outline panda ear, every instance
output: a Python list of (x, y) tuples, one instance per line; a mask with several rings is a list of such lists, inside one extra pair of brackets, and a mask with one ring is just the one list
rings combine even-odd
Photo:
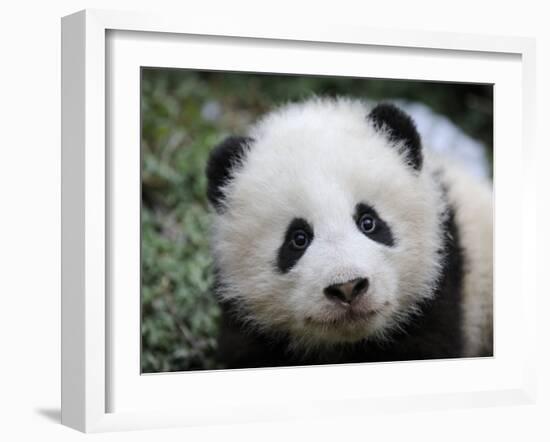
[(404, 150), (408, 161), (412, 168), (418, 171), (422, 168), (423, 161), (421, 140), (415, 124), (410, 116), (392, 104), (387, 103), (383, 103), (378, 105), (371, 111), (367, 117), (376, 130), (381, 130), (386, 132), (391, 143), (403, 142)]
[(223, 210), (223, 187), (230, 179), (236, 167), (239, 167), (245, 155), (249, 145), (253, 140), (247, 137), (234, 136), (230, 136), (214, 148), (210, 155), (207, 165), (206, 172), (208, 181), (207, 190), (207, 196), (209, 200), (219, 213)]

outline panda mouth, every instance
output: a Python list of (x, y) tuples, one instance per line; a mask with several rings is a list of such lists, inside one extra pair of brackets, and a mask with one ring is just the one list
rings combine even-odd
[(369, 321), (375, 316), (381, 312), (381, 310), (377, 309), (375, 310), (361, 311), (349, 310), (341, 314), (322, 317), (306, 316), (306, 322), (324, 327), (331, 326), (337, 327), (340, 326), (347, 326)]

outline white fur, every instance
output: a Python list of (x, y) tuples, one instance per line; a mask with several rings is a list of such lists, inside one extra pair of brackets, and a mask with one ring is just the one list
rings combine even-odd
[[(296, 346), (305, 347), (383, 337), (411, 315), (422, 300), (431, 296), (441, 269), (441, 258), (438, 252), (442, 245), (441, 222), (446, 212), (440, 186), (434, 179), (434, 171), (445, 163), (424, 151), (424, 165), (419, 173), (406, 166), (399, 147), (390, 148), (386, 137), (366, 122), (368, 111), (364, 102), (346, 99), (313, 99), (300, 104), (289, 105), (269, 114), (250, 130), (254, 142), (242, 166), (236, 168), (233, 179), (224, 186), (225, 210), (215, 217), (213, 249), (221, 274), (223, 296), (244, 305), (251, 326), (290, 333)], [(473, 352), (485, 333), (486, 314), (475, 310), (489, 311), (485, 283), (493, 278), (488, 266), (478, 267), (478, 261), (486, 261), (491, 253), (473, 225), (476, 210), (484, 212), (489, 201), (481, 200), (457, 171), (445, 177), (459, 211), (457, 220), (468, 245), (481, 250), (467, 251), (469, 271), (466, 281), (468, 296), (466, 335), (470, 338), (469, 353)], [(378, 310), (367, 320), (336, 323), (341, 315), (323, 293), (325, 286), (365, 276), (370, 280), (368, 300), (358, 306), (360, 310)], [(313, 226), (314, 240), (303, 256), (288, 273), (283, 274), (276, 269), (277, 254), (290, 221), (297, 217), (304, 218)], [(374, 242), (359, 231), (352, 217), (358, 202), (371, 204), (392, 230), (396, 245), (390, 247)], [(482, 295), (475, 292), (483, 284)]]

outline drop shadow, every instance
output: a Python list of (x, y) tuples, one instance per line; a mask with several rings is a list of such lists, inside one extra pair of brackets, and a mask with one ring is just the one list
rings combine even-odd
[(35, 412), (39, 415), (52, 422), (61, 424), (61, 410), (58, 408), (42, 408), (40, 409), (36, 409)]

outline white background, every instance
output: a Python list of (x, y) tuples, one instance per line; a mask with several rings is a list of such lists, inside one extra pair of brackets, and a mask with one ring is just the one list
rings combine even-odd
[[(452, 2), (430, 1), (354, 2), (341, 0), (324, 5), (319, 0), (312, 2), (285, 1), (261, 2), (229, 1), (173, 2), (182, 6), (178, 9), (168, 1), (114, 0), (63, 1), (39, 2), (21, 0), (0, 8), (0, 43), (2, 66), (0, 70), (1, 155), (0, 184), (0, 293), (3, 299), (0, 314), (0, 440), (81, 440), (88, 437), (98, 440), (149, 440), (161, 438), (168, 440), (279, 440), (283, 439), (332, 440), (354, 439), (415, 440), (548, 440), (550, 411), (550, 323), (545, 312), (550, 312), (548, 282), (539, 278), (539, 404), (532, 406), (395, 414), (333, 420), (260, 424), (174, 430), (162, 430), (86, 436), (59, 425), (60, 385), (60, 16), (88, 7), (161, 11), (165, 8), (188, 18), (190, 14), (214, 14), (230, 20), (259, 20), (308, 22), (312, 20), (377, 27), (534, 36), (538, 39), (537, 53), (539, 149), (539, 201), (548, 183), (541, 172), (548, 174), (548, 143), (542, 141), (550, 115), (543, 101), (550, 98), (548, 84), (542, 80), (550, 78), (550, 33), (548, 29), (549, 14), (543, 8), (545, 2), (525, 0), (508, 4), (495, 1), (464, 0)], [(542, 275), (548, 257), (543, 251), (548, 235), (539, 227), (539, 254), (537, 258)], [(548, 212), (540, 210), (538, 225), (548, 225)]]

